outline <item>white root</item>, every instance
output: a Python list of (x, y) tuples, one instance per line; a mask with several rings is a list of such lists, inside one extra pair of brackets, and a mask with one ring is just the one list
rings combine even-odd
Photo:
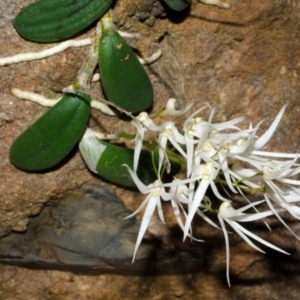
[(21, 53), (16, 55), (3, 58), (0, 58), (0, 66), (6, 65), (13, 64), (25, 61), (29, 61), (42, 59), (53, 55), (63, 51), (70, 47), (80, 47), (84, 46), (91, 45), (92, 41), (89, 37), (88, 39), (76, 40), (71, 40), (65, 41), (55, 46), (39, 52)]
[[(89, 45), (93, 44), (92, 43), (92, 39), (90, 38), (86, 38), (88, 39), (74, 40), (68, 40), (61, 43), (45, 50), (37, 52), (21, 53), (13, 56), (3, 57), (5, 58), (0, 58), (0, 66), (8, 65), (17, 63), (27, 61), (37, 60), (45, 58), (61, 52), (71, 47), (81, 47)], [(141, 38), (141, 35), (138, 33), (129, 33), (121, 31), (119, 31), (120, 35), (124, 37), (131, 38)], [(148, 63), (152, 63), (150, 62), (145, 62)], [(154, 59), (155, 60), (158, 58)]]
[[(25, 61), (37, 60), (45, 58), (53, 55), (63, 51), (70, 47), (80, 47), (84, 46), (91, 45), (94, 40), (90, 38), (85, 39), (77, 40), (71, 40), (65, 41), (57, 45), (47, 49), (39, 52), (21, 53), (16, 55), (3, 58), (0, 58), (0, 66), (8, 65), (17, 63)], [(51, 107), (55, 105), (61, 98), (57, 99), (50, 99), (32, 92), (26, 91), (21, 90), (16, 88), (11, 89), (11, 94), (17, 98), (31, 101), (39, 104), (44, 106)], [(115, 116), (116, 114), (108, 105), (102, 102), (91, 100), (91, 107), (101, 111), (105, 114), (111, 116)], [(155, 52), (149, 57), (143, 58), (138, 57), (139, 61), (143, 64), (150, 64), (159, 59), (163, 52), (160, 49)], [(141, 38), (141, 35), (138, 33), (128, 33), (120, 31), (119, 33), (124, 37), (137, 38)], [(91, 81), (98, 81), (100, 78), (100, 74), (94, 74)], [(68, 87), (64, 89), (65, 92), (75, 92), (73, 91), (68, 91)]]
[(61, 98), (55, 99), (50, 99), (38, 94), (32, 92), (26, 91), (21, 90), (16, 88), (12, 88), (10, 92), (11, 92), (12, 95), (19, 99), (26, 100), (28, 100), (39, 104), (43, 106), (50, 107), (54, 106)]
[(118, 32), (122, 37), (129, 38), (142, 38), (141, 34), (137, 33), (130, 33), (118, 30)]
[(150, 64), (154, 62), (160, 58), (162, 54), (162, 52), (159, 48), (157, 51), (153, 53), (150, 57), (142, 58), (138, 57), (139, 60), (141, 64)]
[[(54, 106), (57, 102), (61, 100), (62, 97), (61, 97), (57, 99), (50, 99), (32, 92), (26, 91), (21, 90), (16, 88), (12, 88), (11, 90), (11, 94), (17, 98), (20, 99), (24, 100), (28, 100), (39, 104), (43, 106), (50, 107)], [(114, 116), (116, 115), (114, 111), (110, 109), (107, 105), (103, 103), (98, 101), (92, 100), (91, 103), (91, 107), (96, 109), (99, 110), (105, 114), (110, 116)]]
[(198, 1), (204, 4), (210, 5), (214, 5), (220, 8), (224, 8), (226, 9), (230, 8), (230, 4), (223, 2), (225, 1), (219, 0), (200, 0)]

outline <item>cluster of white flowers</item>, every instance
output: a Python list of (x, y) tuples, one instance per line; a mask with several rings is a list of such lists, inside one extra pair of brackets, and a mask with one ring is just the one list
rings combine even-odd
[[(147, 113), (143, 112), (131, 122), (136, 130), (133, 170), (126, 166), (138, 189), (147, 196), (138, 210), (128, 217), (135, 215), (145, 207), (144, 213), (133, 256), (134, 260), (140, 244), (156, 208), (161, 221), (165, 222), (161, 201), (170, 201), (177, 221), (183, 232), (184, 240), (188, 237), (197, 241), (201, 241), (192, 235), (192, 223), (194, 216), (198, 215), (211, 225), (223, 231), (225, 239), (227, 264), (227, 278), (229, 284), (229, 246), (228, 233), (225, 222), (231, 227), (252, 247), (259, 251), (264, 252), (253, 243), (250, 238), (278, 251), (289, 254), (266, 241), (242, 227), (239, 223), (253, 221), (274, 215), (281, 221), (283, 225), (299, 239), (280, 216), (280, 212), (287, 211), (296, 219), (300, 219), (300, 208), (297, 204), (300, 200), (300, 180), (296, 179), (300, 171), (300, 166), (297, 162), (298, 154), (277, 153), (262, 151), (275, 131), (284, 113), (286, 106), (282, 108), (269, 128), (262, 136), (258, 137), (257, 132), (262, 121), (254, 127), (250, 124), (248, 129), (242, 130), (236, 125), (244, 120), (244, 116), (230, 121), (216, 124), (212, 123), (215, 110), (207, 104), (189, 116), (181, 128), (177, 128), (174, 122), (169, 121), (157, 126)], [(158, 177), (156, 181), (146, 187), (137, 176), (137, 172), (140, 154), (143, 146), (146, 131), (154, 131), (157, 135), (159, 154)], [(92, 44), (91, 38), (77, 41), (73, 40), (67, 41), (39, 53), (26, 53), (10, 57), (0, 58), (0, 66), (29, 60), (40, 59), (62, 51), (71, 46), (80, 47)], [(162, 170), (169, 170), (170, 166), (168, 155), (170, 146), (175, 149), (181, 160), (186, 167), (185, 179), (174, 178), (172, 183), (163, 183), (161, 176)], [(46, 106), (53, 106), (58, 100), (50, 100), (30, 92), (13, 89), (11, 93), (18, 98), (30, 100)], [(238, 209), (233, 208), (231, 200), (222, 196), (218, 189), (218, 183), (226, 185), (231, 193), (242, 195), (246, 201), (246, 205)], [(175, 110), (175, 99), (171, 99), (167, 102), (165, 113), (173, 117), (185, 114), (190, 109), (192, 104), (181, 110)], [(245, 189), (262, 193), (262, 201), (251, 202), (244, 193)], [(218, 210), (212, 208), (212, 202), (206, 195), (208, 187), (214, 192), (213, 206), (217, 199), (221, 201)], [(110, 115), (115, 114), (102, 103), (92, 101), (92, 106)], [(161, 55), (161, 51), (157, 51), (151, 58), (142, 60), (141, 63), (151, 63)], [(209, 217), (208, 211), (218, 214), (219, 225), (215, 224)], [(210, 109), (208, 120), (203, 120), (199, 115), (204, 109)], [(264, 203), (270, 208), (266, 211), (259, 212), (257, 206)], [(244, 213), (247, 209), (252, 209), (253, 213)], [(94, 164), (98, 164), (98, 156), (94, 160)], [(94, 80), (99, 80), (99, 76), (95, 76)], [(107, 139), (102, 134), (101, 139)], [(212, 4), (217, 1), (208, 1)]]
[[(278, 214), (283, 211), (287, 211), (296, 218), (300, 219), (300, 207), (296, 206), (300, 198), (300, 180), (295, 179), (300, 171), (300, 166), (297, 162), (298, 154), (293, 154), (266, 152), (262, 150), (275, 131), (284, 113), (286, 106), (282, 108), (269, 128), (262, 136), (258, 137), (257, 132), (261, 123), (254, 127), (250, 124), (248, 129), (242, 130), (236, 125), (245, 119), (242, 117), (226, 122), (215, 124), (212, 121), (215, 109), (207, 105), (190, 115), (181, 128), (176, 128), (175, 123), (170, 121), (158, 126), (144, 111), (132, 123), (137, 130), (135, 141), (134, 164), (133, 170), (127, 167), (140, 192), (147, 195), (140, 207), (133, 215), (145, 207), (144, 213), (134, 252), (134, 258), (156, 207), (161, 221), (164, 222), (164, 216), (161, 201), (170, 201), (177, 221), (183, 232), (184, 239), (188, 237), (197, 240), (192, 235), (191, 224), (196, 214), (215, 227), (223, 230), (226, 246), (227, 268), (227, 277), (229, 285), (229, 248), (228, 233), (225, 226), (225, 222), (230, 226), (252, 247), (259, 251), (264, 252), (251, 241), (249, 237), (267, 246), (284, 253), (289, 254), (242, 227), (240, 223), (261, 219), (274, 214), (291, 231), (292, 231)], [(139, 157), (143, 144), (145, 131), (155, 131), (158, 137), (159, 156), (158, 177), (155, 182), (146, 186), (140, 181), (137, 175)], [(163, 166), (168, 165), (167, 155), (169, 146), (173, 147), (186, 165), (186, 172), (185, 179), (174, 178), (172, 183), (163, 183), (160, 174)], [(231, 200), (223, 197), (219, 191), (217, 182), (222, 182), (234, 194), (240, 193), (246, 199), (246, 206), (238, 209), (233, 208)], [(262, 193), (262, 200), (253, 203), (244, 195), (243, 190), (254, 190)], [(165, 112), (172, 116), (184, 113), (191, 107), (189, 106), (183, 111), (176, 111), (174, 99), (168, 102)], [(216, 199), (221, 200), (218, 210), (213, 210), (206, 193), (209, 186), (213, 192)], [(211, 221), (205, 212), (208, 210), (217, 212), (220, 226)], [(198, 116), (205, 109), (210, 109), (210, 114), (207, 122)], [(267, 202), (269, 209), (263, 212), (258, 212), (257, 205)], [(243, 212), (252, 208), (254, 212), (250, 213)]]

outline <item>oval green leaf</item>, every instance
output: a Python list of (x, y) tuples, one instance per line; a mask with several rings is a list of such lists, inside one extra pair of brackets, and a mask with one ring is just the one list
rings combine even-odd
[[(104, 141), (100, 142), (107, 147), (103, 151), (96, 168), (98, 174), (103, 178), (113, 183), (123, 186), (127, 187), (136, 188), (136, 186), (127, 169), (127, 168), (122, 165), (124, 164), (128, 165), (133, 170), (133, 166), (134, 150), (119, 146), (108, 143)], [(146, 150), (142, 150), (140, 154), (139, 162), (137, 170), (137, 174), (139, 179), (146, 185), (153, 183), (157, 179), (157, 175), (154, 170), (153, 161), (157, 170), (159, 157), (157, 152), (153, 153), (154, 156), (152, 158), (152, 152)], [(178, 172), (180, 168), (179, 164), (171, 160), (171, 173), (167, 176), (171, 176)]]
[(10, 162), (19, 168), (28, 171), (40, 171), (54, 166), (69, 154), (81, 137), (86, 127), (90, 112), (90, 96), (85, 94), (65, 94), (63, 98), (17, 138), (11, 146), (9, 156)]
[(24, 8), (16, 17), (13, 23), (19, 34), (29, 40), (41, 42), (53, 42), (66, 39), (74, 35), (84, 29), (103, 15), (104, 15), (111, 5), (112, 0), (39, 0)]
[(101, 78), (101, 83), (106, 96), (108, 100), (129, 112), (136, 113), (149, 109), (153, 103), (153, 88), (150, 79), (133, 51), (124, 39), (123, 39), (112, 25), (105, 27), (105, 23), (102, 22), (102, 34), (99, 43), (99, 66)]
[[(110, 182), (125, 187), (136, 188), (136, 186), (124, 164), (128, 165), (133, 170), (134, 150), (106, 142), (97, 138), (90, 131), (85, 133), (79, 145), (79, 148), (82, 156), (90, 170), (91, 170)], [(159, 157), (157, 152), (153, 152), (146, 150), (142, 150), (140, 156), (137, 170), (137, 174), (140, 180), (146, 185), (153, 183), (157, 178), (157, 177), (153, 164), (158, 168)], [(170, 159), (171, 167), (171, 173), (162, 177), (165, 182), (172, 178), (173, 175), (178, 172), (180, 168), (180, 164)]]

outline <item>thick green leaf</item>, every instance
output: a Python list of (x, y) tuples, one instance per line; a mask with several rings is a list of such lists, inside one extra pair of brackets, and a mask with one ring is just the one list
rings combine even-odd
[(105, 93), (108, 100), (119, 106), (123, 109), (129, 112), (136, 113), (146, 110), (152, 106), (153, 102), (153, 88), (150, 79), (133, 51), (123, 38), (119, 34), (112, 24), (108, 23), (106, 27), (106, 22), (102, 22), (102, 35), (99, 44), (99, 66), (101, 78), (101, 82)]
[(28, 171), (38, 171), (46, 169), (56, 165), (69, 154), (81, 137), (86, 127), (90, 111), (90, 95), (82, 94), (65, 94), (62, 99), (24, 132), (15, 140), (10, 149), (10, 162), (19, 168)]
[[(97, 154), (94, 154), (97, 159), (95, 170), (101, 177), (113, 183), (118, 185), (133, 188), (137, 188), (129, 173), (127, 168), (122, 165), (124, 164), (128, 165), (133, 170), (134, 151), (135, 150), (116, 145), (97, 139), (98, 146), (90, 142), (88, 147), (92, 146), (94, 149), (81, 149), (81, 153), (86, 161), (85, 153), (97, 151)], [(157, 178), (153, 165), (153, 158), (154, 158), (154, 164), (158, 167), (159, 156), (157, 152), (154, 152), (154, 157), (152, 158), (152, 152), (146, 150), (142, 150), (140, 155), (137, 173), (140, 180), (147, 185), (154, 182)], [(172, 173), (162, 179), (166, 180), (180, 170), (179, 164), (171, 160), (171, 172)]]
[(52, 42), (66, 39), (74, 35), (102, 16), (109, 8), (111, 6), (112, 0), (39, 0), (25, 8), (18, 14), (14, 21), (14, 25), (20, 35), (29, 40), (41, 42)]
[(191, 4), (191, 0), (163, 0), (171, 9), (177, 11), (181, 11), (187, 8)]

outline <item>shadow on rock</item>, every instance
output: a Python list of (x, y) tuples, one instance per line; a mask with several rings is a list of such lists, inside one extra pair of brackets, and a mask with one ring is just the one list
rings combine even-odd
[(203, 264), (204, 254), (199, 246), (191, 248), (186, 244), (181, 247), (176, 244), (175, 251), (166, 250), (158, 239), (150, 238), (145, 238), (139, 249), (134, 263), (132, 263), (133, 252), (140, 224), (135, 218), (123, 219), (131, 213), (108, 186), (96, 184), (89, 184), (69, 193), (66, 198), (59, 200), (57, 204), (45, 208), (40, 215), (31, 219), (26, 233), (12, 233), (0, 240), (0, 263), (8, 264), (40, 269), (52, 269), (90, 273), (145, 274), (179, 274), (199, 272)]

